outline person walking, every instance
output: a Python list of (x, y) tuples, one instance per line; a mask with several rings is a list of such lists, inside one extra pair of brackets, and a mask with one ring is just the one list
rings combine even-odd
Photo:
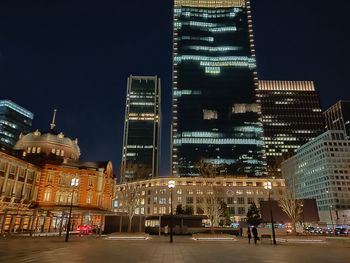
[(254, 238), (254, 243), (257, 244), (258, 236), (258, 231), (255, 225), (252, 229), (252, 231)]
[(252, 235), (251, 237), (251, 231), (249, 226), (247, 230), (248, 243), (250, 244), (251, 239)]

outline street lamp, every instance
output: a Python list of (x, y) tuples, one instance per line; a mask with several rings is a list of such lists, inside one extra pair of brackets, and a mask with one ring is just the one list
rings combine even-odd
[(269, 201), (270, 213), (271, 224), (272, 228), (273, 244), (276, 245), (276, 241), (274, 225), (273, 215), (271, 202), (271, 198), (270, 196), (272, 188), (272, 183), (269, 181), (265, 182), (264, 183), (264, 187), (267, 191), (268, 190), (269, 195), (268, 197)]
[[(334, 236), (335, 234), (335, 229), (333, 220), (332, 211), (332, 205), (330, 205), (329, 208), (330, 217), (332, 226), (333, 234)], [(329, 191), (327, 189), (326, 192), (328, 196)]]
[(330, 205), (329, 208), (330, 217), (332, 226), (333, 234), (334, 236), (336, 234), (333, 220), (332, 211), (332, 205)]
[(175, 181), (173, 180), (169, 180), (168, 183), (168, 188), (170, 189), (171, 199), (171, 210), (170, 227), (170, 243), (174, 242), (173, 241), (173, 188), (175, 188)]
[(79, 179), (78, 178), (74, 178), (71, 180), (72, 194), (70, 206), (69, 216), (67, 225), (67, 229), (66, 233), (65, 242), (68, 242), (69, 238), (69, 232), (71, 225), (71, 217), (73, 204), (74, 192), (75, 187), (77, 187), (79, 183)]

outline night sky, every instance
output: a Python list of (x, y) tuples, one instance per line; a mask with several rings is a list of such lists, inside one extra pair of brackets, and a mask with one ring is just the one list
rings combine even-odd
[[(159, 75), (162, 81), (162, 148), (161, 175), (169, 175), (169, 141), (171, 102), (172, 1), (168, 0), (130, 1), (48, 0), (36, 1), (0, 0), (0, 99), (9, 99), (30, 110), (35, 114), (33, 129), (48, 130), (53, 108), (57, 108), (57, 129), (72, 138), (78, 137), (83, 160), (112, 160), (116, 174), (119, 174), (123, 131), (126, 83), (128, 75)], [(350, 99), (350, 89), (347, 79), (350, 69), (350, 40), (348, 26), (348, 10), (350, 10), (350, 1), (340, 0), (333, 7), (329, 1), (311, 0), (304, 1), (298, 0), (252, 0), (259, 78), (264, 79), (291, 80), (314, 80), (320, 94), (323, 110), (340, 99)]]

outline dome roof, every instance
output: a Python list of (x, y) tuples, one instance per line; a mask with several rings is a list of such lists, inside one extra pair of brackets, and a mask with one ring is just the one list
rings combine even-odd
[(28, 154), (38, 154), (55, 155), (60, 157), (74, 160), (78, 160), (80, 156), (80, 150), (77, 139), (73, 140), (66, 136), (61, 132), (57, 133), (52, 130), (41, 133), (38, 129), (34, 132), (23, 135), (21, 134), (18, 141), (14, 147), (15, 150), (22, 150)]

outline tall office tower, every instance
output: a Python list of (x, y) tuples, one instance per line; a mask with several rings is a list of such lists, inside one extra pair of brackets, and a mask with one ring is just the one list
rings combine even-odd
[(313, 81), (275, 81), (261, 80), (259, 83), (259, 95), (261, 102), (262, 117), (264, 132), (264, 138), (268, 176), (281, 177), (281, 164), (283, 160), (293, 155), (298, 148), (312, 139), (316, 137), (324, 131), (324, 124), (320, 105), (319, 96), (315, 90)]
[(173, 175), (186, 176), (200, 176), (199, 162), (214, 164), (217, 168), (217, 174), (260, 176), (264, 174), (262, 127), (260, 120), (260, 107), (256, 99), (257, 79), (250, 5), (249, 1), (241, 0), (175, 0), (174, 4), (173, 61), (173, 110), (172, 133), (172, 167)]
[(350, 177), (349, 173), (350, 153), (350, 142), (346, 139), (346, 135), (344, 131), (334, 130), (330, 130), (323, 133), (313, 140), (304, 145), (299, 148), (294, 156), (282, 163), (282, 170), (283, 178), (285, 178), (287, 187), (295, 194), (296, 198), (316, 198), (321, 222), (333, 223), (343, 225), (350, 225), (350, 202), (349, 187)]
[(339, 101), (324, 112), (324, 116), (327, 130), (342, 130), (346, 132), (346, 135), (349, 140), (350, 138), (350, 101), (345, 101), (341, 100)]
[(0, 148), (11, 149), (15, 145), (21, 133), (26, 133), (30, 132), (31, 127), (34, 116), (33, 113), (27, 110), (13, 102), (9, 100), (0, 100)]
[(157, 177), (159, 169), (160, 145), (160, 122), (161, 108), (160, 79), (156, 76), (131, 76), (128, 79), (127, 90), (124, 133), (121, 172), (121, 176), (122, 182)]

